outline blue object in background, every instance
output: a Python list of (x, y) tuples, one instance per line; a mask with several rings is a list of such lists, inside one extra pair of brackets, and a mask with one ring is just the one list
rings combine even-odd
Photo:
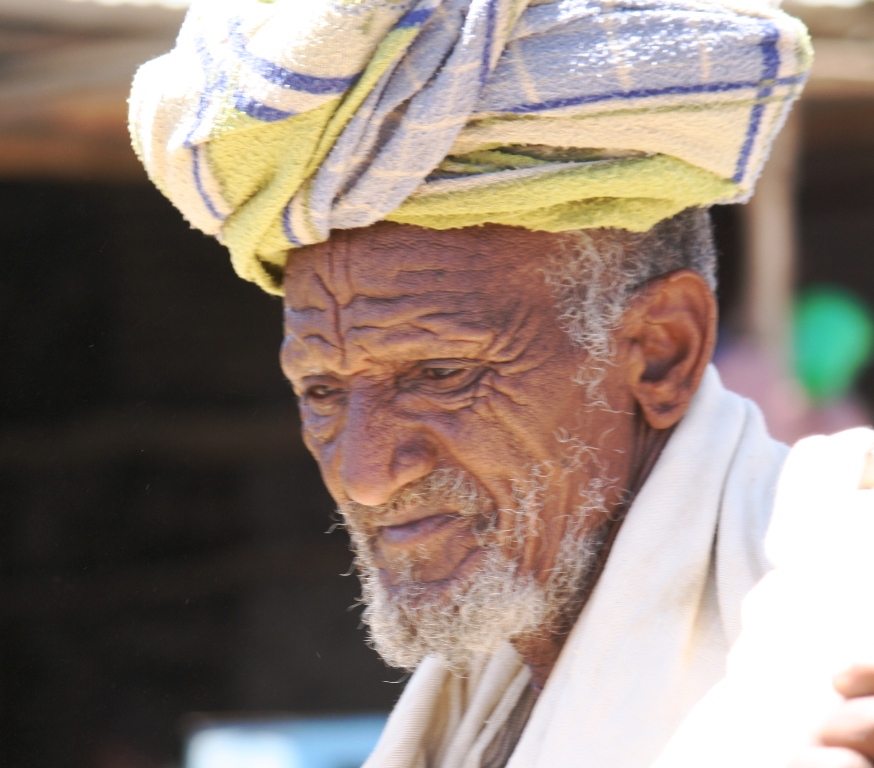
[(351, 716), (310, 717), (276, 720), (240, 721), (206, 725), (196, 730), (189, 738), (186, 751), (185, 768), (359, 768), (373, 749), (386, 722), (386, 715), (355, 715)]

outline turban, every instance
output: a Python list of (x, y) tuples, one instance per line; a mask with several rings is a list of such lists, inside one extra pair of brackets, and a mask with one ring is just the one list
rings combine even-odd
[(281, 275), (289, 249), (326, 240), (334, 229), (365, 227), (383, 219), (437, 229), (494, 223), (555, 232), (581, 228), (617, 227), (640, 232), (688, 207), (748, 200), (772, 141), (804, 83), (813, 56), (803, 24), (760, 0), (193, 0), (173, 51), (143, 66), (136, 75), (129, 105), (133, 144), (153, 181), (195, 227), (227, 245), (237, 273), (275, 294), (281, 291)]

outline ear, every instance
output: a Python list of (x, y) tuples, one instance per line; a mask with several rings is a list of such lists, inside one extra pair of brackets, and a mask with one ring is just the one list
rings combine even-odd
[(627, 384), (649, 425), (655, 429), (666, 429), (675, 425), (685, 413), (711, 359), (716, 340), (717, 306), (713, 292), (701, 276), (690, 270), (680, 270), (653, 280), (634, 298), (624, 316), (618, 335), (620, 354), (624, 358)]

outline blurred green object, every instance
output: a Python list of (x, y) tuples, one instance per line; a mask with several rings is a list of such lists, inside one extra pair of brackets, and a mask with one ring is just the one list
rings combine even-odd
[(869, 361), (874, 344), (874, 319), (871, 311), (863, 301), (847, 290), (835, 287), (819, 285), (809, 288), (802, 293), (795, 306), (793, 332), (795, 371), (808, 395), (816, 402), (823, 403), (839, 399), (849, 392), (862, 368)]

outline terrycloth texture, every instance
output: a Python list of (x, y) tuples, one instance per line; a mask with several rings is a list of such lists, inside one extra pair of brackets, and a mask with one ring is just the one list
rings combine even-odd
[[(578, 768), (582, 766), (645, 768), (655, 760), (686, 713), (725, 672), (727, 650), (740, 634), (741, 601), (768, 569), (763, 543), (779, 474), (788, 449), (769, 437), (756, 405), (725, 390), (711, 367), (689, 411), (670, 440), (622, 526), (606, 566), (551, 675), (507, 768)], [(410, 680), (366, 768), (479, 768), (481, 755), (526, 684), (529, 675), (509, 644), (487, 661), (467, 681), (450, 676), (435, 657), (425, 660)]]
[(227, 244), (237, 273), (276, 293), (289, 248), (326, 240), (331, 230), (366, 226), (384, 219), (436, 228), (450, 228), (491, 222), (551, 231), (612, 226), (641, 231), (689, 206), (746, 200), (790, 105), (799, 93), (812, 59), (804, 25), (759, 0), (231, 0), (194, 0), (173, 51), (141, 68), (132, 88), (130, 119), (134, 145), (154, 182), (196, 227)]
[(855, 429), (830, 437), (807, 438), (792, 450), (780, 479), (774, 516), (765, 541), (766, 554), (775, 567), (749, 594), (743, 605), (743, 630), (728, 658), (728, 675), (694, 708), (654, 768), (784, 768), (793, 754), (811, 742), (811, 736), (840, 699), (830, 683), (833, 675), (854, 663), (874, 661), (874, 490), (858, 489), (867, 452), (874, 449), (874, 430)]

